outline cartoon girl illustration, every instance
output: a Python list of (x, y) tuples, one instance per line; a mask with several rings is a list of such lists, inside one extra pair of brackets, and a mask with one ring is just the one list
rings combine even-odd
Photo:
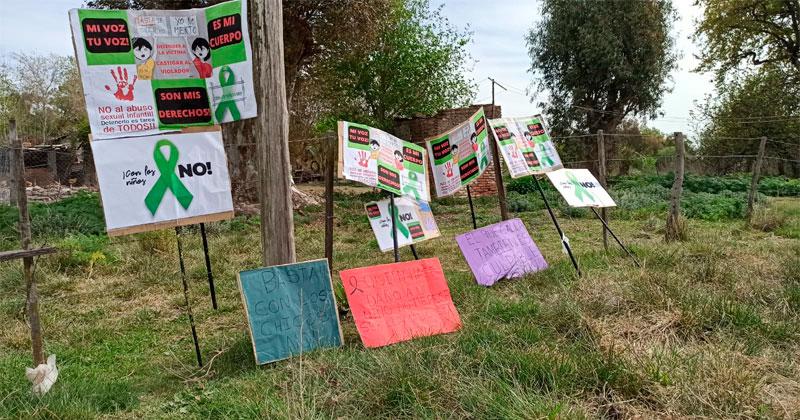
[(533, 137), (530, 132), (526, 131), (522, 134), (524, 134), (526, 147), (530, 148), (534, 148), (534, 141)]
[(136, 59), (139, 63), (137, 66), (137, 75), (139, 80), (148, 80), (152, 79), (155, 63), (153, 56), (153, 48), (150, 42), (143, 38), (134, 38), (132, 44), (133, 52)]
[(477, 153), (478, 151), (477, 133), (473, 132), (470, 138), (470, 141), (473, 152)]
[(394, 152), (394, 154), (395, 162), (394, 160), (395, 167), (398, 171), (402, 171), (404, 168), (403, 160), (404, 161), (402, 152), (398, 150)]
[(212, 66), (208, 62), (211, 57), (211, 50), (208, 41), (202, 38), (196, 38), (192, 44), (191, 49), (194, 56), (193, 63), (198, 73), (200, 78), (211, 78), (213, 71)]

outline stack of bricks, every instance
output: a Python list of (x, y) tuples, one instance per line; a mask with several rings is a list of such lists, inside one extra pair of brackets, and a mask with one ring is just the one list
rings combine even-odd
[[(400, 119), (396, 120), (393, 134), (402, 139), (407, 140), (425, 147), (425, 139), (448, 131), (469, 118), (483, 106), (487, 119), (501, 118), (502, 114), (501, 107), (489, 105), (473, 105), (469, 107), (444, 110), (430, 117), (423, 116), (406, 119)], [(494, 165), (491, 163), (482, 176), (469, 185), (474, 197), (487, 196), (493, 196), (497, 194)], [(493, 135), (489, 134), (489, 140), (494, 141)], [(459, 193), (466, 194), (465, 189)]]

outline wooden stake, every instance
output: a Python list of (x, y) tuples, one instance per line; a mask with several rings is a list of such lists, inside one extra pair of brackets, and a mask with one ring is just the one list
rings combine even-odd
[[(604, 138), (604, 134), (603, 130), (598, 130), (597, 136), (598, 146), (598, 180), (603, 188), (607, 190), (607, 172), (605, 148)], [(608, 250), (608, 230), (607, 223), (608, 221), (606, 208), (602, 207), (600, 212), (600, 216), (603, 222), (602, 235), (604, 248), (607, 253)]]
[[(16, 171), (14, 175), (17, 192), (16, 196), (19, 215), (19, 231), (22, 250), (29, 250), (31, 246), (31, 233), (30, 220), (26, 192), (24, 151), (17, 135), (15, 119), (10, 119), (9, 124), (9, 130), (10, 143), (13, 153), (14, 167)], [(34, 367), (47, 362), (44, 356), (42, 332), (39, 312), (37, 287), (33, 271), (33, 257), (27, 256), (23, 258), (24, 277), (26, 285), (26, 311), (31, 334), (32, 352)]]
[(259, 115), (255, 120), (255, 133), (259, 179), (258, 183), (261, 205), (261, 232), (263, 265), (268, 266), (292, 263), (296, 260), (293, 220), (292, 193), (288, 138), (288, 112), (285, 86), (282, 0), (250, 0), (248, 13), (250, 21), (249, 29), (252, 39), (253, 62), (255, 63), (253, 76), (255, 89), (259, 107)]
[(333, 273), (333, 232), (334, 228), (333, 224), (334, 220), (334, 174), (336, 162), (338, 144), (335, 136), (326, 140), (326, 147), (325, 182), (325, 256), (328, 261), (329, 268)]
[(767, 137), (761, 137), (757, 159), (754, 165), (750, 189), (749, 191), (748, 200), (747, 216), (748, 220), (751, 218), (758, 191), (758, 187), (766, 147)]
[(685, 235), (683, 229), (681, 218), (681, 210), (680, 205), (683, 188), (684, 174), (684, 162), (685, 152), (684, 137), (683, 133), (677, 132), (673, 135), (676, 148), (675, 177), (671, 193), (670, 208), (665, 231), (665, 240), (668, 242), (682, 239)]
[[(489, 129), (490, 135), (494, 137), (494, 141), (489, 141), (492, 153), (493, 163), (495, 171), (495, 180), (500, 208), (501, 218), (504, 221), (509, 219), (507, 206), (505, 189), (502, 177), (502, 171), (499, 148), (497, 144), (498, 141), (493, 129)], [(492, 85), (492, 100), (491, 119), (497, 118), (495, 104), (495, 86), (496, 84), (502, 88), (505, 89), (502, 85), (497, 84), (494, 79), (490, 78)]]

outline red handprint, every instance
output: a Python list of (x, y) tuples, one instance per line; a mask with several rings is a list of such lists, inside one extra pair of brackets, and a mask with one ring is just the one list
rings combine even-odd
[(358, 152), (356, 160), (359, 165), (365, 168), (367, 168), (369, 164), (369, 158), (368, 154), (364, 151), (359, 151), (361, 152)]
[(511, 150), (513, 159), (517, 159), (518, 157), (517, 151), (517, 147), (512, 147)]
[(444, 175), (448, 178), (453, 177), (452, 162), (448, 162), (446, 163), (445, 164), (445, 171)]
[[(125, 101), (134, 101), (134, 86), (137, 79), (137, 75), (134, 75), (132, 82), (128, 84), (128, 72), (127, 68), (118, 67), (116, 75), (113, 69), (110, 71), (116, 85), (117, 89), (114, 95), (118, 100)], [(105, 89), (111, 92), (111, 87), (106, 84)], [(127, 88), (127, 92), (123, 91)]]

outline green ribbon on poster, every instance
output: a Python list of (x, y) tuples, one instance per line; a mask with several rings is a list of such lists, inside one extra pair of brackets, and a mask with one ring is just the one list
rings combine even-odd
[(587, 189), (582, 185), (580, 183), (576, 178), (571, 172), (567, 172), (566, 175), (570, 182), (575, 188), (575, 194), (578, 199), (582, 202), (584, 201), (583, 196), (585, 195), (589, 200), (594, 201), (595, 199)]
[[(395, 223), (396, 228), (404, 237), (409, 238), (410, 232), (407, 228), (399, 219), (399, 211), (396, 202), (393, 208), (393, 215)], [(394, 232), (391, 233), (394, 235)]]
[(235, 102), (233, 90), (236, 83), (235, 75), (232, 69), (228, 66), (224, 66), (220, 71), (219, 76), (219, 82), (222, 89), (222, 93), (221, 100), (216, 109), (215, 114), (217, 122), (221, 122), (225, 115), (226, 111), (229, 111), (234, 121), (240, 120), (240, 113)]
[(554, 165), (554, 161), (552, 159), (549, 155), (548, 151), (544, 143), (540, 143), (540, 152), (542, 157), (540, 159), (541, 164), (545, 167), (550, 167)]
[[(188, 209), (193, 199), (193, 195), (185, 186), (176, 174), (176, 170), (179, 157), (179, 152), (176, 146), (169, 140), (163, 139), (156, 143), (153, 155), (155, 164), (161, 174), (158, 179), (146, 196), (144, 201), (151, 214), (154, 216), (167, 191), (170, 190), (184, 209)], [(169, 147), (169, 159), (166, 158), (161, 150), (163, 146)]]

